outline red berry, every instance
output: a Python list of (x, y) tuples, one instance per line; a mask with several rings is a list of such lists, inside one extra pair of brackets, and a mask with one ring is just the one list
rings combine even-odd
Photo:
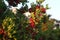
[(39, 9), (41, 7), (38, 5), (37, 4), (36, 9)]
[(21, 1), (19, 0), (14, 0), (16, 3), (17, 4)]
[(31, 9), (30, 7), (29, 12), (32, 12), (32, 8)]
[(10, 2), (9, 0), (9, 5), (13, 5), (14, 3), (15, 2), (11, 0)]
[(41, 8), (41, 12), (44, 13), (46, 13), (46, 9), (45, 8)]
[(32, 18), (30, 18), (30, 22), (34, 22), (34, 19)]
[(34, 19), (32, 18), (30, 18), (30, 25), (33, 29), (35, 26)]
[(33, 28), (35, 28), (35, 23), (30, 23), (30, 26)]
[(0, 29), (0, 34), (3, 34), (4, 32), (4, 30), (2, 29)]
[(19, 3), (15, 3), (18, 1), (15, 2), (15, 0), (10, 0), (8, 1), (9, 5), (14, 6), (15, 6)]

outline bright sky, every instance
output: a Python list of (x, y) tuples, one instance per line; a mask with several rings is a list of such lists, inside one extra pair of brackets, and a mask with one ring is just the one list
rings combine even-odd
[[(51, 18), (56, 18), (54, 19), (60, 20), (60, 0), (46, 0), (42, 3), (45, 7), (46, 4), (49, 4), (49, 7), (52, 9), (47, 10), (47, 14), (51, 14), (52, 15)], [(29, 3), (28, 4), (30, 9), (30, 3), (34, 2), (35, 4), (36, 2), (36, 0), (29, 0)], [(18, 5), (20, 8), (21, 5), (22, 4)]]
[(45, 4), (43, 5), (48, 4), (50, 5), (48, 6), (52, 8), (48, 10), (47, 13), (47, 14), (51, 14), (52, 16), (50, 17), (60, 20), (60, 0), (47, 0), (43, 3)]
[[(46, 4), (49, 4), (49, 7), (52, 9), (47, 10), (47, 14), (51, 14), (52, 15), (51, 18), (56, 18), (54, 19), (60, 20), (60, 0), (46, 0), (42, 3), (45, 7)], [(35, 0), (30, 0), (30, 4), (31, 2), (35, 2), (37, 0), (33, 1)]]

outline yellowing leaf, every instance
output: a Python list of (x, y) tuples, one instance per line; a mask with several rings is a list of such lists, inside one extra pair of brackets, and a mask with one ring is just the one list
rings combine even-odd
[(31, 16), (34, 20), (36, 18), (33, 16), (35, 16), (33, 11), (31, 14)]

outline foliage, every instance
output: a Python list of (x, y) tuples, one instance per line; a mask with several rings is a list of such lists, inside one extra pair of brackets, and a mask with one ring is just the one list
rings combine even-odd
[[(16, 7), (19, 3), (23, 3), (21, 4), (23, 5), (20, 9), (15, 9), (15, 12), (17, 10), (16, 15), (14, 11), (13, 13), (12, 11), (13, 9), (8, 8), (5, 4), (3, 0), (0, 0), (0, 40), (59, 40), (60, 38), (60, 31), (59, 33), (60, 29), (53, 30), (54, 24), (54, 20), (50, 20), (50, 15), (47, 15), (46, 10), (49, 9), (48, 4), (47, 4), (45, 9), (43, 5), (40, 4), (44, 2), (44, 0), (36, 0), (37, 4), (32, 3), (31, 6), (32, 7), (28, 9), (28, 5), (24, 3), (28, 2), (26, 1), (28, 0), (16, 0), (18, 1), (14, 0), (6, 0), (9, 4), (9, 8), (11, 6)], [(27, 12), (28, 16), (25, 15)], [(24, 5), (25, 5), (25, 6), (24, 7)]]

